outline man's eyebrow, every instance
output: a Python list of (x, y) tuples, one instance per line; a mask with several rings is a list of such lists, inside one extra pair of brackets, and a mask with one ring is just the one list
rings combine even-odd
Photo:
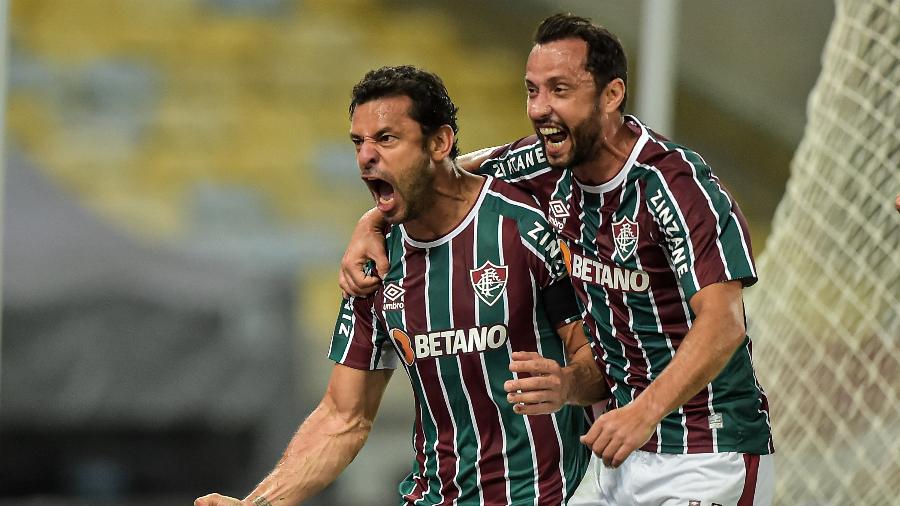
[[(385, 127), (373, 133), (373, 135), (368, 137), (377, 139), (385, 134), (394, 132), (391, 127)], [(363, 135), (351, 132), (349, 137), (352, 139), (360, 139), (368, 136)]]

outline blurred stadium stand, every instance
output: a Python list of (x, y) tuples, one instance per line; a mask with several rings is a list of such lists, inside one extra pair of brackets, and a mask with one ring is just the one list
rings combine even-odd
[[(320, 397), (331, 363), (324, 359), (339, 295), (334, 276), (350, 229), (371, 199), (357, 177), (352, 147), (347, 141), (347, 103), (351, 87), (368, 69), (387, 64), (415, 63), (441, 74), (460, 108), (461, 150), (476, 149), (528, 134), (521, 80), (532, 31), (542, 17), (566, 8), (592, 17), (622, 35), (632, 61), (637, 58), (637, 2), (485, 2), (469, 0), (438, 5), (392, 0), (11, 0), (4, 256), (3, 360), (0, 404), (0, 504), (181, 504), (211, 490), (243, 495), (275, 461), (296, 426)], [(712, 1), (685, 3), (682, 66), (676, 110), (676, 138), (704, 153), (734, 190), (751, 222), (759, 250), (784, 182), (831, 13), (812, 0), (786, 6), (773, 0), (756, 7), (723, 7)], [(402, 376), (394, 379), (370, 442), (342, 480), (314, 504), (393, 504), (396, 481), (410, 466), (411, 393)]]

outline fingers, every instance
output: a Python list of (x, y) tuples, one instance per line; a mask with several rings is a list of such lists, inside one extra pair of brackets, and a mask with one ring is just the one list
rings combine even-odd
[(595, 441), (600, 434), (603, 428), (601, 423), (599, 419), (592, 424), (587, 433), (586, 433), (580, 437), (580, 441), (588, 447), (592, 447)]
[(553, 413), (559, 409), (559, 406), (548, 402), (540, 402), (542, 403), (522, 404), (514, 404), (513, 409), (514, 412), (521, 415), (541, 415)]
[(530, 377), (508, 380), (504, 384), (504, 388), (510, 395), (524, 392), (528, 392), (548, 390), (554, 390), (559, 386), (559, 382), (558, 378), (547, 376), (530, 376)]
[(560, 370), (560, 366), (556, 361), (544, 357), (534, 352), (514, 352), (512, 355), (512, 360), (509, 365), (509, 371), (516, 373), (527, 373), (533, 375), (541, 375), (556, 374)]
[(626, 459), (630, 455), (631, 451), (627, 446), (623, 445), (617, 450), (611, 460), (611, 467), (617, 467), (621, 465)]
[(374, 261), (375, 265), (376, 273), (379, 278), (382, 278), (387, 275), (390, 270), (390, 264), (386, 255), (383, 245), (379, 249), (369, 252), (370, 258)]
[(539, 359), (545, 358), (538, 353), (534, 352), (526, 351), (514, 351), (511, 356), (513, 361), (519, 361)]
[(221, 495), (217, 493), (213, 493), (196, 499), (194, 502), (194, 506), (241, 506), (242, 502), (238, 499)]
[(365, 297), (372, 294), (381, 285), (381, 280), (376, 276), (366, 276), (361, 267), (357, 268), (347, 268), (343, 263), (339, 275), (339, 284), (342, 291), (345, 295), (360, 297)]

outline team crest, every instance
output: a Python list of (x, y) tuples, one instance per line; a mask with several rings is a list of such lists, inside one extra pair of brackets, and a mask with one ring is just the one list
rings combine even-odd
[(564, 201), (560, 200), (550, 200), (549, 205), (548, 222), (558, 231), (562, 231), (566, 222), (566, 219), (569, 215), (568, 207)]
[(638, 224), (624, 216), (622, 219), (612, 224), (613, 237), (619, 258), (624, 261), (631, 257), (635, 252), (638, 240)]
[(507, 279), (507, 266), (503, 265), (497, 266), (488, 261), (480, 267), (470, 271), (470, 276), (473, 288), (477, 296), (485, 303), (492, 306), (500, 297), (505, 290)]

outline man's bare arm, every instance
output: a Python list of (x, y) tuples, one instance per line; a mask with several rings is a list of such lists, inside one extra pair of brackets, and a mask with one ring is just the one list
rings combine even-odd
[(744, 324), (741, 281), (729, 281), (704, 287), (691, 298), (690, 304), (696, 315), (693, 324), (671, 362), (646, 390), (628, 405), (601, 415), (582, 439), (597, 455), (602, 457), (606, 465), (617, 466), (623, 462), (628, 455), (647, 441), (662, 418), (688, 401), (715, 378), (723, 369), (747, 335)]
[(483, 148), (457, 157), (456, 162), (462, 169), (469, 172), (476, 172), (483, 162), (488, 159), (490, 155), (498, 147), (489, 147), (487, 148)]
[(213, 494), (196, 500), (194, 506), (211, 506), (221, 504), (261, 505), (282, 506), (295, 505), (319, 492), (334, 480), (355, 457), (366, 441), (392, 370), (363, 371), (337, 364), (334, 368), (325, 394), (318, 406), (301, 425), (274, 469), (244, 500), (237, 503), (224, 501), (224, 496)]
[(568, 357), (568, 365), (562, 367), (555, 361), (533, 352), (513, 352), (510, 371), (517, 373), (529, 373), (529, 377), (510, 380), (504, 384), (508, 401), (514, 404), (514, 412), (525, 415), (531, 415), (551, 413), (560, 409), (564, 404), (589, 405), (600, 401), (609, 395), (602, 373), (595, 363), (581, 320), (560, 327), (557, 331), (565, 345)]

